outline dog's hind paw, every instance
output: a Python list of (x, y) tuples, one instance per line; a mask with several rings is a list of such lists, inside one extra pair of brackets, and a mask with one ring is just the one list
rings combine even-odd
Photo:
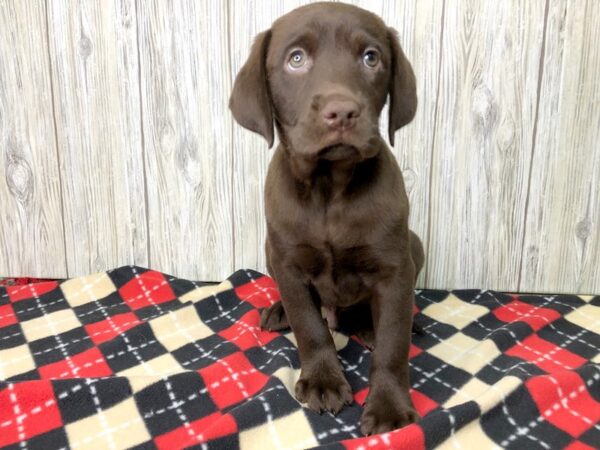
[(269, 307), (262, 310), (261, 315), (260, 324), (261, 328), (271, 331), (278, 331), (290, 328), (289, 327), (285, 311), (281, 302), (277, 302)]

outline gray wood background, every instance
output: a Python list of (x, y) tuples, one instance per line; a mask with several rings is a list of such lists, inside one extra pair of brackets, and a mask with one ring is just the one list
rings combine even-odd
[[(268, 27), (274, 19), (306, 1), (280, 0), (268, 1), (0, 0), (0, 276), (71, 277), (127, 264), (147, 266), (182, 277), (218, 281), (240, 267), (265, 271), (262, 189), (270, 154), (261, 138), (235, 125), (226, 105), (234, 77), (247, 56), (253, 36)], [(420, 104), (415, 121), (398, 133), (394, 151), (404, 174), (411, 202), (411, 225), (423, 239), (429, 259), (417, 285), (432, 288), (483, 288), (516, 291), (600, 293), (600, 2), (596, 0), (533, 0), (511, 1), (450, 0), (366, 0), (353, 2), (380, 15), (400, 32), (401, 42), (417, 73)]]

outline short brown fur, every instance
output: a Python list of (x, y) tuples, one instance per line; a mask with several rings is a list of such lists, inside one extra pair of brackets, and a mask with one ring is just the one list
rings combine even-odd
[[(370, 373), (371, 388), (361, 420), (363, 434), (380, 433), (409, 424), (418, 418), (409, 395), (408, 351), (410, 346), (415, 280), (425, 260), (420, 239), (408, 227), (409, 206), (400, 169), (395, 158), (379, 134), (378, 119), (388, 94), (390, 99), (389, 140), (393, 143), (395, 131), (413, 119), (417, 103), (414, 73), (399, 44), (396, 33), (373, 14), (353, 6), (336, 3), (318, 3), (302, 7), (278, 19), (269, 30), (257, 36), (249, 58), (236, 79), (230, 103), (235, 119), (243, 126), (264, 136), (271, 147), (274, 123), (280, 142), (269, 166), (265, 189), (265, 208), (268, 231), (266, 250), (269, 271), (279, 286), (283, 301), (262, 312), (261, 326), (274, 330), (291, 326), (297, 340), (302, 372), (296, 386), (296, 397), (314, 410), (336, 413), (352, 400), (351, 389), (345, 378), (327, 324), (358, 333), (374, 348)], [(305, 52), (305, 64), (299, 73), (289, 65), (290, 51), (300, 48)], [(380, 59), (375, 69), (365, 65), (364, 54), (374, 47)], [(327, 321), (322, 320), (320, 307), (325, 308)]]

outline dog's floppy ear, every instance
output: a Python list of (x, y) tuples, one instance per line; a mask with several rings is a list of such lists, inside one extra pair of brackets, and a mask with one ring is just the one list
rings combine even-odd
[(237, 75), (229, 102), (229, 106), (237, 122), (244, 127), (261, 135), (267, 140), (269, 148), (272, 147), (274, 138), (272, 106), (269, 93), (265, 63), (267, 51), (272, 31), (268, 30), (257, 35), (255, 39), (248, 59)]
[(415, 116), (417, 105), (416, 82), (413, 70), (409, 62), (406, 58), (399, 42), (396, 30), (389, 28), (388, 33), (389, 44), (392, 56), (391, 67), (391, 74), (389, 92), (390, 97), (389, 114), (389, 140), (391, 145), (394, 146), (394, 135), (397, 130), (411, 121)]

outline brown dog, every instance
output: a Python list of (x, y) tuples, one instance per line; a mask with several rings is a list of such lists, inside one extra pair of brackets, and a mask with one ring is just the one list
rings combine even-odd
[(236, 79), (229, 105), (235, 118), (243, 126), (264, 136), (272, 147), (275, 123), (280, 142), (269, 166), (265, 191), (268, 232), (266, 249), (268, 269), (281, 290), (282, 302), (262, 312), (261, 326), (274, 330), (291, 326), (297, 340), (302, 373), (296, 385), (296, 397), (314, 410), (336, 413), (353, 399), (320, 307), (325, 309), (328, 324), (335, 327), (338, 317), (359, 328), (363, 336), (374, 336), (369, 395), (360, 423), (363, 434), (384, 432), (409, 424), (418, 418), (409, 395), (408, 351), (410, 346), (415, 279), (424, 261), (421, 241), (408, 228), (409, 205), (398, 163), (379, 134), (378, 121), (388, 93), (390, 98), (389, 139), (393, 145), (395, 131), (413, 119), (417, 104), (414, 74), (392, 30), (373, 14), (353, 6), (336, 3), (319, 3), (301, 7), (278, 19), (270, 29), (257, 36), (248, 59)]

